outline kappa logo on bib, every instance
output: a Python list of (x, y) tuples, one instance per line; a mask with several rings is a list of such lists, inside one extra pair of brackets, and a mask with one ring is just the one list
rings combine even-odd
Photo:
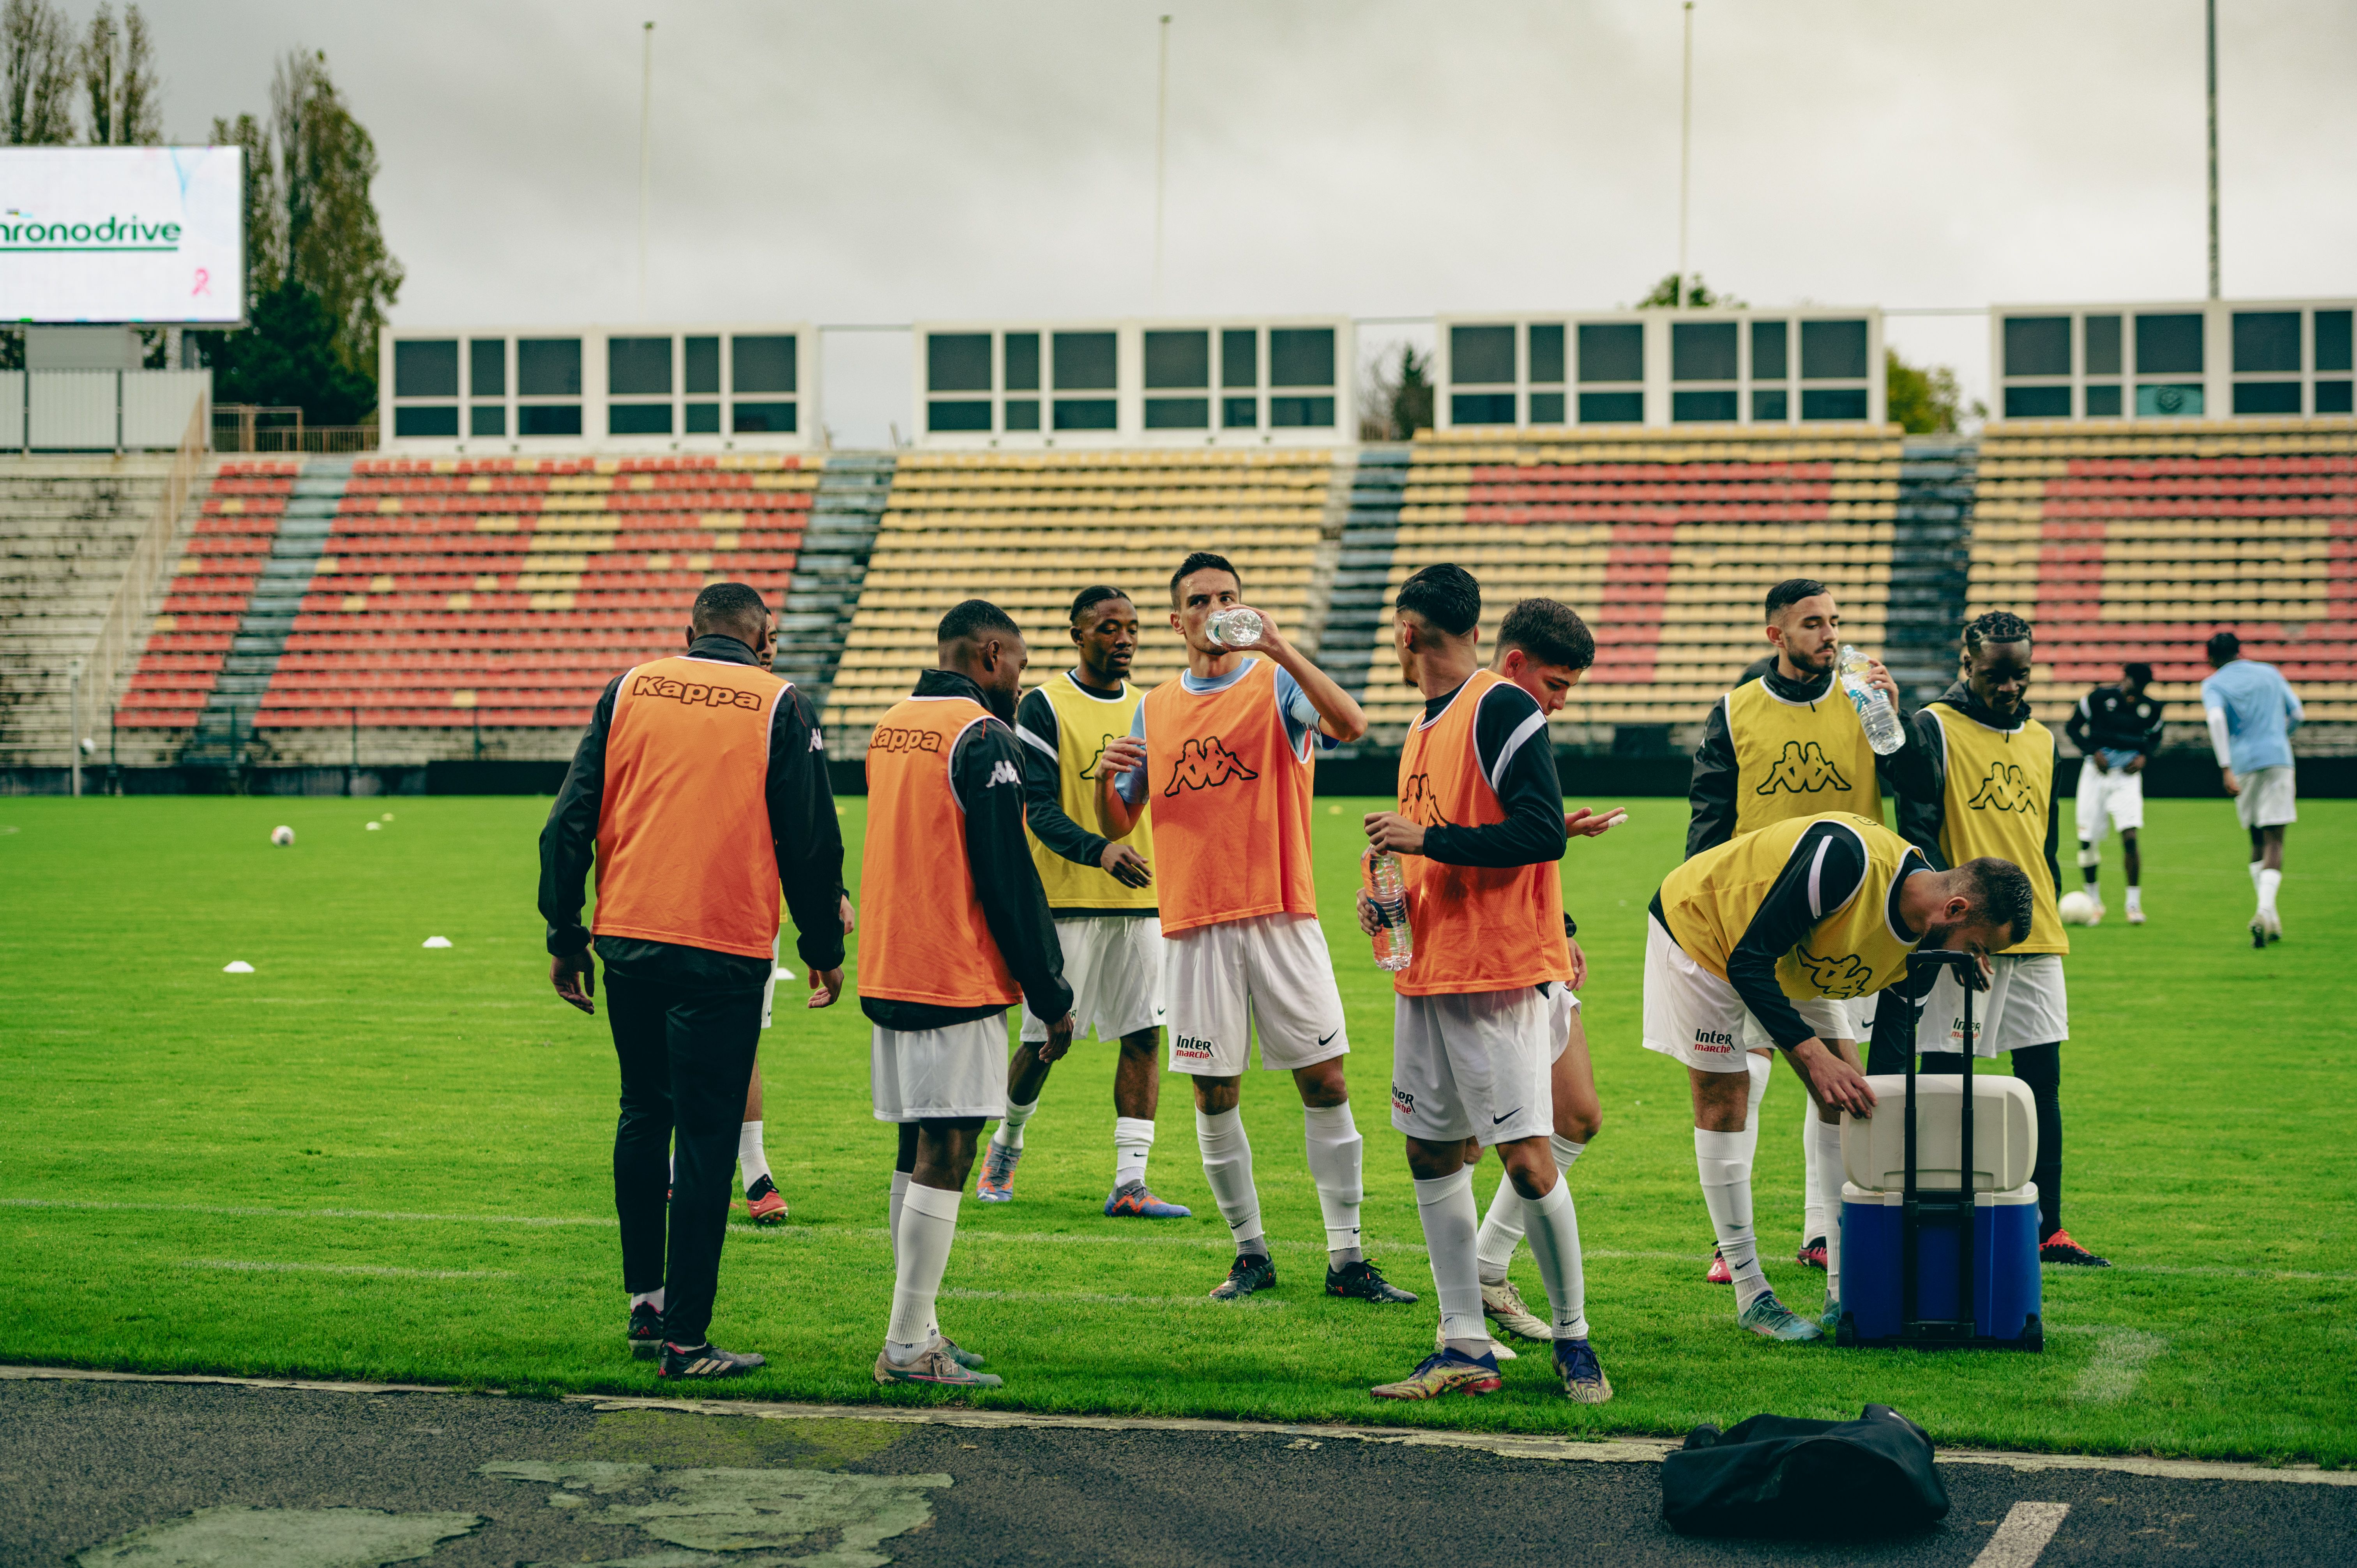
[(942, 736), (937, 731), (878, 726), (871, 734), (870, 749), (882, 749), (888, 753), (915, 750), (938, 753), (942, 744)]
[(1114, 737), (1111, 733), (1101, 737), (1093, 754), (1078, 774), (1081, 779), (1092, 780), (1098, 778), (1098, 768), (1106, 747)]
[(1754, 792), (1766, 797), (1781, 790), (1797, 793), (1812, 793), (1829, 789), (1846, 791), (1851, 784), (1824, 755), (1819, 742), (1795, 740), (1787, 740), (1779, 757), (1770, 765), (1768, 776)]
[(1253, 780), (1259, 777), (1226, 749), (1219, 736), (1215, 736), (1205, 738), (1188, 738), (1175, 765), (1170, 781), (1163, 794), (1175, 797), (1183, 789), (1195, 789), (1215, 788), (1235, 779)]
[(1975, 793), (1966, 804), (1976, 810), (1989, 809), (2008, 811), (2034, 809), (2035, 803), (2031, 799), (2022, 770), (2018, 765), (1996, 760), (1992, 763), (1987, 776), (1981, 780)]
[(1452, 825), (1437, 805), (1430, 792), (1428, 774), (1417, 773), (1410, 776), (1405, 782), (1403, 789), (1403, 815), (1425, 827)]
[(631, 695), (666, 698), (688, 706), (733, 706), (753, 711), (759, 711), (763, 698), (757, 692), (699, 682), (687, 682), (656, 675), (641, 675), (631, 683)]
[(1824, 996), (1835, 999), (1852, 999), (1864, 996), (1873, 977), (1872, 972), (1856, 955), (1819, 956), (1797, 948), (1796, 955), (1800, 963), (1807, 970), (1810, 982)]

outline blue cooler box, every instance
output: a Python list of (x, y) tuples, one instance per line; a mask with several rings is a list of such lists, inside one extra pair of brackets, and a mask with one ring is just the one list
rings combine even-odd
[[(1962, 1185), (1961, 1095), (1966, 1080), (1974, 1091), (1972, 1339), (1944, 1343), (2037, 1350), (2043, 1347), (2037, 1188), (2028, 1178), (2038, 1151), (2034, 1106), (2028, 1087), (2014, 1078), (1940, 1076), (1916, 1079), (1918, 1131), (1916, 1165), (1919, 1197), (1953, 1197)], [(1895, 1344), (1901, 1336), (1906, 1085), (1904, 1075), (1876, 1075), (1867, 1079), (1878, 1098), (1877, 1115), (1864, 1122), (1845, 1114), (1843, 1126), (1844, 1188), (1840, 1286), (1844, 1316), (1835, 1337), (1842, 1345)], [(1915, 1316), (1921, 1320), (1957, 1320), (1966, 1316), (1959, 1298), (1961, 1248), (1953, 1214), (1923, 1214), (1919, 1220)]]

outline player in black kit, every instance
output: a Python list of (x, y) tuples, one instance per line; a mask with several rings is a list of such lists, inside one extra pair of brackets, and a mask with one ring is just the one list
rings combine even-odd
[(2125, 664), (2119, 684), (2096, 686), (2077, 704), (2066, 723), (2065, 734), (2084, 757), (2076, 796), (2075, 815), (2085, 891), (2095, 902), (2099, 919), (2103, 903), (2099, 883), (2100, 850), (2109, 824), (2118, 826), (2123, 842), (2126, 884), (2126, 908), (2128, 924), (2145, 923), (2140, 899), (2140, 858), (2138, 834), (2143, 823), (2143, 771), (2159, 747), (2163, 731), (2162, 704), (2146, 694), (2154, 674), (2148, 663)]

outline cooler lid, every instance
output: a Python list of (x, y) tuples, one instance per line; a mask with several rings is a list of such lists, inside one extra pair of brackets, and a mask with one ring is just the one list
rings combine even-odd
[[(1974, 1188), (2006, 1191), (2026, 1185), (2038, 1151), (2033, 1098), (2028, 1086), (2016, 1078), (1975, 1075)], [(1844, 1170), (1849, 1184), (1872, 1192), (1903, 1188), (1905, 1162), (1905, 1079), (1903, 1075), (1872, 1075), (1867, 1080), (1879, 1101), (1874, 1116), (1862, 1121), (1845, 1112), (1842, 1127)], [(1963, 1078), (1952, 1075), (1917, 1076), (1918, 1135), (1917, 1181), (1919, 1188), (1954, 1190), (1959, 1185)]]

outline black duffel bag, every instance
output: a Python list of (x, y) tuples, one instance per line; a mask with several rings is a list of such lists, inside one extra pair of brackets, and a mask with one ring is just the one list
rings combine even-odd
[(1951, 1505), (1934, 1463), (1929, 1434), (1887, 1405), (1868, 1404), (1857, 1420), (1835, 1422), (1757, 1414), (1725, 1431), (1706, 1424), (1691, 1434), (1683, 1448), (1665, 1455), (1661, 1469), (1663, 1519), (1675, 1530), (1698, 1534), (1845, 1535), (1886, 1533), (1926, 1526), (1944, 1517)]

